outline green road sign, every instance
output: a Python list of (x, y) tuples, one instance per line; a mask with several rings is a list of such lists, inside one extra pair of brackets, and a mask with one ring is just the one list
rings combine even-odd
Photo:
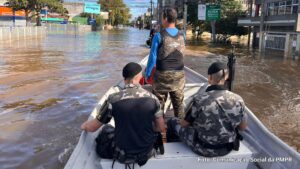
[(220, 6), (221, 5), (206, 5), (206, 21), (220, 20), (221, 11)]
[(100, 14), (100, 4), (88, 2), (85, 3), (84, 12), (87, 13), (96, 14)]

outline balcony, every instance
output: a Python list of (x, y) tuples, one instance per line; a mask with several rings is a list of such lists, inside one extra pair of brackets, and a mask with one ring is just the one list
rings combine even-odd
[[(269, 16), (265, 17), (265, 21), (264, 24), (266, 24), (269, 26), (294, 26), (297, 22), (297, 15), (295, 14), (290, 14), (292, 15), (287, 15)], [(238, 25), (241, 26), (259, 26), (260, 24), (260, 16), (256, 17), (251, 17), (239, 18), (238, 21)]]

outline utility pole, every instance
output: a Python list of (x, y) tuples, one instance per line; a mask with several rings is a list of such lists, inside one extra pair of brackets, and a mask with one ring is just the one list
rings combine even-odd
[(184, 29), (185, 34), (187, 30), (187, 9), (188, 11), (187, 7), (188, 8), (187, 4), (187, 0), (184, 0), (184, 15), (183, 19)]
[[(251, 3), (249, 4), (248, 2), (249, 8), (248, 6), (249, 16), (251, 19), (253, 10), (252, 7), (253, 9), (253, 0), (249, 0), (247, 1)], [(251, 26), (249, 26), (248, 29), (248, 42), (247, 43), (249, 49), (250, 46), (250, 42), (252, 30)]]
[(153, 2), (154, 4), (153, 0), (150, 0), (151, 8), (151, 14), (150, 12), (151, 19), (151, 23), (153, 19)]
[(161, 17), (162, 11), (162, 0), (158, 0), (158, 23), (161, 27), (162, 23)]
[(265, 9), (265, 0), (261, 0), (261, 11), (260, 26), (260, 30), (259, 34), (260, 32), (259, 39), (259, 50), (261, 53), (264, 49), (263, 50), (264, 46), (263, 47), (264, 43), (263, 34), (264, 29)]
[(165, 6), (165, 0), (158, 0), (159, 6), (159, 15), (158, 13), (159, 24), (161, 27), (162, 29), (162, 13)]

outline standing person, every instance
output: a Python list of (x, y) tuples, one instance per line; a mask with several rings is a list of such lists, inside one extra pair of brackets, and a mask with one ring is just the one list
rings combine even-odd
[[(125, 88), (114, 94), (111, 94), (101, 107), (99, 112), (95, 119), (86, 122), (82, 124), (81, 129), (90, 132), (96, 132), (103, 124), (104, 126), (96, 140), (97, 144), (97, 153), (103, 158), (112, 158), (126, 164), (126, 161), (134, 159), (131, 163), (137, 163), (140, 165), (144, 165), (151, 156), (155, 141), (156, 141), (156, 132), (164, 132), (164, 121), (162, 112), (160, 110), (160, 105), (158, 100), (155, 96), (144, 89), (139, 84), (139, 82), (142, 77), (142, 67), (136, 63), (128, 63), (123, 70), (123, 75), (125, 84)], [(113, 116), (115, 123), (115, 128), (108, 124)]]
[(150, 32), (148, 40), (146, 42), (147, 45), (151, 47), (153, 38), (154, 38), (154, 34), (155, 35), (157, 30), (156, 29), (156, 25), (153, 25), (150, 30)]
[(208, 81), (210, 85), (207, 89), (205, 93), (196, 94), (192, 102), (191, 108), (186, 115), (185, 119), (178, 123), (178, 119), (174, 118), (168, 121), (168, 128), (179, 135), (180, 139), (185, 143), (196, 153), (202, 156), (212, 157), (219, 156), (223, 156), (234, 150), (238, 150), (241, 137), (238, 132), (238, 130), (244, 130), (247, 125), (247, 117), (245, 113), (245, 105), (243, 100), (240, 96), (229, 91), (224, 86), (225, 82), (228, 78), (228, 72), (226, 64), (219, 62), (215, 62), (208, 68)]
[(145, 75), (146, 81), (150, 77), (153, 69), (156, 64), (156, 71), (155, 71), (153, 87), (154, 93), (160, 101), (162, 110), (164, 110), (164, 105), (169, 93), (174, 110), (174, 114), (176, 117), (183, 118), (184, 116), (184, 107), (183, 103), (184, 95), (185, 78), (183, 58), (184, 56), (185, 42), (185, 38), (184, 34), (175, 27), (175, 23), (177, 18), (177, 14), (176, 9), (168, 8), (163, 11), (162, 20), (163, 29), (158, 33), (154, 36), (149, 57)]

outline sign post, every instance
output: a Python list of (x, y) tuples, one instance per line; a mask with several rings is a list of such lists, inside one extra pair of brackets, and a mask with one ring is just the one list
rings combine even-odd
[(208, 5), (200, 4), (198, 6), (198, 20), (209, 21), (210, 21), (212, 30), (212, 36), (213, 42), (216, 42), (216, 31), (215, 24), (217, 20), (220, 20), (221, 16), (221, 12), (220, 5), (218, 4), (212, 4)]
[(221, 5), (207, 5), (206, 8), (206, 21), (213, 21), (220, 20), (221, 11), (220, 6)]
[(100, 14), (100, 10), (101, 10), (100, 4), (88, 2), (86, 2), (84, 8), (84, 12), (87, 13), (96, 14)]
[(206, 5), (202, 4), (199, 4), (198, 7), (198, 20), (200, 20), (205, 21), (206, 19)]
[(206, 16), (206, 20), (211, 22), (212, 32), (212, 38), (214, 44), (216, 41), (216, 29), (215, 24), (217, 20), (220, 20), (220, 5), (207, 5)]
[(91, 2), (85, 2), (84, 11), (85, 13), (89, 13), (92, 14), (91, 19), (89, 16), (88, 23), (90, 25), (96, 25), (96, 20), (94, 18), (94, 14), (100, 14), (101, 8), (100, 4), (95, 3)]

